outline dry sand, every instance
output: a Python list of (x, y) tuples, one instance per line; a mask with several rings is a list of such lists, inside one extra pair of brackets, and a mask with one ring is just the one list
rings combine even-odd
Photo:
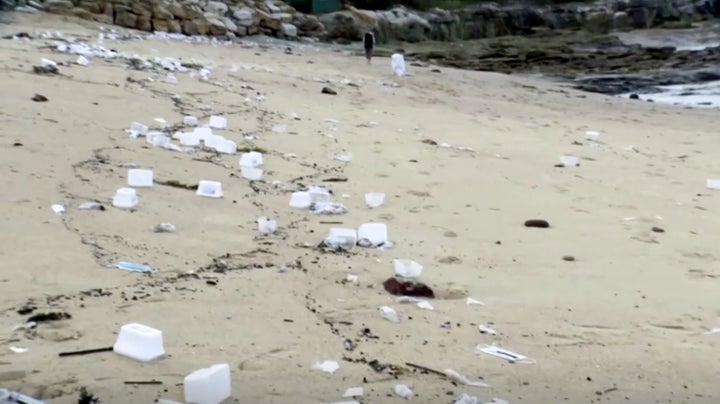
[[(65, 76), (38, 76), (30, 71), (45, 57), (64, 62), (76, 58), (42, 47), (52, 40), (0, 41), (0, 104), (2, 181), (0, 255), (0, 331), (0, 385), (59, 403), (75, 403), (82, 385), (107, 403), (150, 403), (160, 397), (182, 401), (182, 378), (194, 369), (225, 361), (232, 366), (233, 403), (327, 403), (341, 400), (346, 387), (365, 386), (364, 403), (402, 402), (392, 393), (396, 383), (408, 384), (417, 395), (413, 402), (448, 403), (465, 392), (489, 402), (494, 396), (515, 403), (718, 403), (718, 337), (702, 333), (719, 325), (718, 196), (704, 187), (706, 178), (720, 175), (717, 110), (685, 109), (579, 93), (545, 81), (489, 73), (410, 67), (414, 77), (393, 78), (386, 58), (368, 67), (360, 57), (307, 49), (288, 56), (280, 50), (190, 44), (179, 41), (107, 41), (105, 46), (146, 56), (172, 56), (216, 66), (208, 83), (179, 73), (179, 84), (146, 81), (153, 73), (130, 70), (121, 61), (92, 60), (90, 66), (60, 67)], [(225, 155), (217, 164), (193, 160), (202, 156), (154, 148), (124, 132), (132, 121), (151, 123), (157, 116), (178, 124), (183, 116), (170, 97), (180, 94), (186, 114), (227, 116), (230, 129), (217, 132), (244, 145), (266, 148), (264, 182), (252, 185), (238, 176), (238, 155)], [(111, 353), (59, 358), (58, 352), (112, 345), (122, 323), (139, 322), (163, 330), (167, 357), (145, 364)], [(113, 208), (109, 202), (116, 189), (126, 185), (126, 162), (153, 169), (157, 179), (192, 183), (202, 179), (223, 181), (224, 199), (199, 198), (194, 192), (159, 185), (139, 191), (140, 204), (134, 213)], [(373, 220), (387, 222), (394, 249), (356, 249), (348, 256), (313, 250), (332, 226), (326, 220), (338, 220), (351, 227)], [(380, 284), (393, 273), (392, 258), (412, 258), (425, 266), (422, 279), (436, 290), (435, 311), (395, 303)], [(289, 191), (338, 175), (350, 180), (330, 186), (350, 211), (344, 216), (322, 217), (288, 207)], [(56, 17), (15, 15), (13, 24), (0, 27), (4, 33), (52, 30), (95, 40), (97, 26)], [(10, 332), (29, 317), (15, 312), (29, 301), (41, 312), (68, 311), (73, 319), (42, 323), (33, 332)], [(411, 371), (406, 362), (483, 378), (491, 388), (460, 387), (437, 375)], [(534, 364), (514, 364), (474, 351), (477, 344), (496, 343), (538, 361)], [(158, 270), (151, 277), (110, 267), (118, 260), (146, 262)], [(255, 219), (262, 215), (278, 218), (281, 234), (265, 237), (257, 233)], [(237, 269), (223, 274), (200, 270), (225, 253)], [(374, 211), (364, 206), (364, 192), (386, 192), (387, 204)], [(396, 376), (343, 358), (381, 362), (402, 367)], [(341, 368), (332, 375), (311, 369), (315, 360), (338, 360)], [(398, 325), (382, 319), (376, 310), (384, 304), (394, 307), (403, 318)], [(107, 203), (107, 211), (81, 211), (77, 205), (93, 198)], [(554, 167), (562, 153), (580, 156), (580, 167)], [(177, 225), (176, 234), (156, 234), (151, 228), (162, 221)], [(584, 140), (585, 130), (601, 130), (603, 144), (593, 146)], [(525, 229), (525, 219), (548, 219), (550, 229)], [(339, 95), (323, 95), (317, 78), (331, 81)], [(162, 380), (162, 386), (127, 386), (124, 380)], [(477, 324), (490, 324), (500, 333), (495, 337), (479, 334)], [(56, 216), (49, 207), (56, 202), (67, 206), (66, 215)], [(332, 156), (350, 152), (351, 163), (336, 162)], [(264, 102), (245, 103), (257, 91), (266, 95)], [(486, 306), (466, 306), (467, 296), (482, 300)], [(346, 337), (358, 343), (352, 353), (343, 348)], [(272, 180), (287, 182), (290, 190), (273, 189)], [(45, 104), (30, 101), (36, 92), (50, 99)], [(422, 143), (425, 138), (450, 144), (449, 148)], [(285, 134), (269, 130), (276, 123), (288, 125)], [(344, 283), (347, 274), (358, 274), (358, 283)], [(9, 346), (29, 348), (26, 353), (11, 353)], [(355, 87), (338, 83), (343, 78), (362, 85)], [(359, 336), (366, 327), (377, 339)], [(400, 83), (398, 88), (380, 85), (380, 81)]]

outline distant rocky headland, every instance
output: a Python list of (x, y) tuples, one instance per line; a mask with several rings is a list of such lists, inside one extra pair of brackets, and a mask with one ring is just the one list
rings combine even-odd
[(576, 81), (577, 87), (584, 90), (611, 94), (648, 89), (659, 85), (720, 80), (720, 70), (716, 66), (720, 56), (720, 49), (716, 47), (694, 50), (678, 50), (671, 46), (651, 47), (623, 43), (612, 33), (641, 29), (664, 28), (683, 29), (699, 22), (715, 19), (720, 13), (720, 1), (692, 0), (617, 0), (547, 5), (515, 3), (511, 5), (483, 2), (453, 10), (433, 9), (418, 11), (399, 6), (384, 10), (364, 10), (348, 5), (338, 11), (317, 15), (301, 13), (286, 3), (276, 0), (44, 0), (0, 0), (3, 9), (25, 12), (46, 12), (71, 15), (105, 24), (151, 32), (160, 31), (190, 35), (206, 35), (230, 38), (262, 34), (290, 40), (304, 39), (345, 43), (359, 40), (364, 32), (373, 30), (379, 43), (379, 53), (386, 53), (398, 46), (404, 47), (408, 58), (459, 68), (514, 73), (541, 73), (549, 76)]

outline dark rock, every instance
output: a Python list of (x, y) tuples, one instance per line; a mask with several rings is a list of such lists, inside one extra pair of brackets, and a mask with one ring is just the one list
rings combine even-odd
[(574, 262), (575, 260), (576, 259), (572, 256), (564, 256), (561, 258), (565, 261), (570, 262)]
[(47, 313), (39, 313), (32, 316), (28, 318), (27, 322), (34, 322), (38, 323), (42, 322), (57, 321), (69, 319), (73, 318), (69, 313), (63, 312), (49, 312)]
[(35, 94), (32, 98), (32, 101), (39, 102), (47, 102), (48, 100), (48, 98), (43, 95), (39, 94)]
[(654, 232), (659, 233), (663, 233), (666, 231), (662, 228), (658, 227), (653, 227), (650, 229)]
[(408, 281), (402, 282), (393, 277), (387, 279), (383, 284), (385, 290), (389, 293), (396, 296), (404, 296), (419, 297), (434, 298), (435, 296), (433, 290), (423, 283)]
[(329, 87), (323, 87), (321, 91), (322, 94), (335, 95), (337, 95), (337, 92), (333, 89)]
[(524, 225), (525, 227), (540, 228), (548, 228), (550, 227), (549, 223), (545, 220), (539, 219), (533, 219), (525, 221)]

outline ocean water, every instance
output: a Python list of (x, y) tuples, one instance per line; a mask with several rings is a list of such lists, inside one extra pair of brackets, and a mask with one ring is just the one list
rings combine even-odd
[[(627, 44), (639, 44), (645, 46), (672, 46), (679, 50), (700, 50), (710, 47), (720, 46), (720, 24), (713, 23), (701, 25), (691, 29), (669, 30), (641, 30), (619, 34), (618, 37)], [(643, 100), (688, 107), (707, 108), (720, 108), (720, 81), (713, 81), (704, 83), (666, 86), (658, 87), (658, 92), (652, 93), (638, 94), (639, 98)], [(631, 94), (621, 94), (620, 97), (629, 98)]]
[[(638, 94), (639, 98), (642, 100), (688, 107), (709, 108), (720, 108), (720, 81), (715, 81), (699, 84), (693, 84), (666, 86), (659, 87), (660, 91), (655, 93), (642, 94)], [(629, 98), (631, 94), (623, 94), (619, 97)]]

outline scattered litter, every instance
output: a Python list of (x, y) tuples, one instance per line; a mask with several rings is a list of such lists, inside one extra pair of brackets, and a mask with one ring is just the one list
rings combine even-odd
[(76, 61), (77, 64), (83, 66), (88, 66), (89, 64), (89, 60), (83, 56), (79, 56)]
[(45, 404), (45, 402), (23, 394), (5, 389), (0, 389), (0, 403), (4, 403), (13, 404), (15, 403), (20, 404)]
[(174, 74), (170, 73), (168, 73), (165, 78), (165, 82), (169, 83), (170, 84), (176, 84), (178, 83), (178, 79), (177, 78)]
[(322, 362), (317, 362), (313, 365), (313, 369), (318, 370), (332, 374), (333, 373), (338, 370), (340, 366), (339, 366), (338, 362), (330, 360), (326, 360)]
[(397, 313), (394, 309), (388, 306), (383, 306), (378, 309), (378, 310), (381, 316), (382, 317), (391, 322), (395, 323), (399, 323), (400, 321), (399, 315)]
[(152, 187), (153, 183), (153, 171), (146, 169), (128, 169), (128, 185), (134, 187)]
[(255, 168), (259, 167), (263, 165), (263, 156), (261, 152), (254, 152), (243, 153), (240, 158), (239, 163), (239, 167), (250, 167)]
[(525, 356), (502, 348), (497, 346), (491, 345), (478, 345), (476, 348), (476, 352), (481, 352), (498, 357), (505, 359), (513, 363), (534, 363), (534, 361)]
[(385, 194), (377, 192), (371, 192), (365, 194), (365, 202), (368, 207), (373, 208), (377, 208), (383, 205), (385, 200)]
[(423, 283), (410, 281), (400, 281), (392, 276), (382, 283), (385, 290), (392, 295), (397, 296), (406, 296), (430, 298), (434, 298), (435, 296), (433, 290)]
[(209, 123), (208, 123), (211, 128), (222, 129), (226, 129), (227, 127), (227, 119), (223, 117), (214, 115), (209, 118)]
[(121, 188), (117, 190), (115, 195), (113, 199), (113, 206), (120, 208), (126, 208), (126, 209), (135, 207), (138, 203), (138, 199), (137, 194), (135, 189), (131, 188)]
[(343, 393), (343, 397), (359, 397), (363, 396), (364, 392), (364, 391), (363, 387), (351, 387), (353, 388), (348, 388), (344, 394)]
[(342, 248), (347, 249), (354, 247), (357, 243), (357, 230), (352, 228), (331, 228), (327, 237), (323, 241), (324, 245), (334, 249)]
[(421, 309), (428, 310), (434, 310), (434, 308), (430, 302), (426, 300), (422, 300), (418, 302), (417, 303), (417, 307)]
[(708, 331), (703, 334), (705, 335), (710, 335), (720, 333), (720, 327), (715, 327), (717, 328), (713, 328)]
[(333, 202), (316, 202), (311, 205), (311, 210), (313, 214), (320, 215), (341, 215), (347, 213), (347, 208), (343, 205), (339, 203)]
[(253, 181), (257, 181), (261, 179), (263, 172), (263, 170), (259, 168), (250, 167), (242, 166), (241, 169), (241, 176), (246, 179)]
[(131, 323), (122, 326), (115, 343), (113, 347), (114, 352), (133, 359), (145, 362), (151, 361), (161, 357), (165, 354), (163, 343), (163, 336), (162, 331), (137, 323)]
[(272, 126), (271, 131), (277, 133), (285, 133), (287, 130), (287, 126), (283, 124), (276, 124)]
[(199, 122), (197, 117), (191, 116), (187, 115), (189, 116), (184, 116), (183, 120), (183, 124), (187, 126), (197, 126)]
[(596, 131), (586, 131), (585, 136), (586, 140), (592, 141), (595, 142), (599, 141), (600, 135), (600, 133)]
[(296, 112), (292, 112), (289, 114), (291, 119), (296, 120), (301, 120), (300, 116)]
[(58, 356), (60, 357), (75, 356), (85, 355), (89, 354), (105, 352), (110, 352), (114, 350), (112, 346), (110, 347), (97, 348), (74, 351), (61, 352)]
[(479, 332), (483, 334), (493, 335), (497, 335), (497, 331), (490, 327), (486, 325), (480, 324), (478, 327)]
[(274, 234), (278, 230), (278, 226), (277, 222), (266, 217), (261, 217), (257, 219), (258, 227), (259, 232), (264, 235)]
[(706, 186), (708, 189), (719, 190), (720, 190), (720, 179), (707, 179), (706, 182)]
[(223, 198), (222, 184), (220, 182), (203, 180), (198, 183), (196, 195), (205, 197), (214, 198)]
[(468, 297), (466, 301), (466, 304), (469, 305), (479, 305), (483, 306), (485, 305), (482, 301), (475, 299), (471, 297)]
[(401, 77), (405, 75), (405, 71), (406, 69), (404, 57), (401, 53), (394, 53), (391, 57), (391, 67), (394, 74)]
[(454, 401), (454, 404), (483, 404), (477, 397), (468, 395), (469, 394), (463, 394), (460, 398)]
[(396, 385), (394, 390), (396, 395), (397, 395), (408, 400), (412, 400), (414, 398), (414, 394), (411, 389), (407, 386), (403, 384), (400, 384)]
[(152, 268), (148, 265), (133, 263), (124, 261), (120, 261), (116, 264), (116, 268), (124, 270), (133, 272), (148, 273), (152, 272)]
[(294, 192), (291, 196), (290, 202), (289, 203), (290, 207), (294, 208), (303, 209), (309, 208), (312, 204), (312, 199), (310, 193), (305, 191), (297, 191), (299, 192)]
[(170, 138), (162, 132), (148, 132), (145, 137), (146, 137), (146, 142), (156, 147), (163, 147), (167, 148), (170, 142)]
[(579, 164), (579, 158), (575, 156), (565, 155), (564, 155), (560, 157), (561, 166), (568, 167), (578, 166)]
[(173, 224), (169, 223), (162, 223), (158, 224), (153, 227), (153, 231), (156, 233), (173, 233), (176, 231), (176, 227)]
[(421, 276), (422, 271), (423, 267), (418, 263), (412, 260), (408, 259), (396, 259), (393, 261), (394, 265), (395, 275), (400, 277), (407, 278), (417, 278)]
[(216, 364), (209, 367), (196, 370), (191, 373), (184, 378), (184, 397), (186, 402), (200, 404), (218, 404), (224, 401), (230, 397), (232, 387), (231, 382), (230, 366), (225, 363), (221, 364)]
[(51, 210), (52, 208), (53, 212), (59, 215), (63, 215), (61, 214), (65, 213), (65, 209), (63, 205), (58, 204), (55, 204), (51, 205)]
[(10, 346), (9, 349), (12, 352), (20, 354), (29, 351), (29, 349), (24, 347)]
[(489, 385), (481, 381), (471, 381), (471, 380), (452, 369), (445, 369), (444, 372), (446, 376), (454, 382), (460, 384), (473, 387), (489, 387)]
[(352, 161), (352, 155), (349, 153), (345, 154), (336, 155), (334, 158), (335, 160), (348, 163)]
[(374, 222), (362, 224), (358, 229), (358, 239), (362, 241), (361, 246), (374, 247), (382, 246), (388, 242), (388, 232), (386, 224), (382, 223), (375, 223)]
[(149, 128), (145, 125), (137, 122), (133, 122), (130, 126), (130, 128), (126, 130), (129, 134), (131, 137), (136, 138), (140, 136), (144, 136), (148, 132)]
[(227, 154), (235, 154), (237, 151), (237, 144), (233, 141), (226, 139), (219, 139), (215, 145), (216, 152)]

